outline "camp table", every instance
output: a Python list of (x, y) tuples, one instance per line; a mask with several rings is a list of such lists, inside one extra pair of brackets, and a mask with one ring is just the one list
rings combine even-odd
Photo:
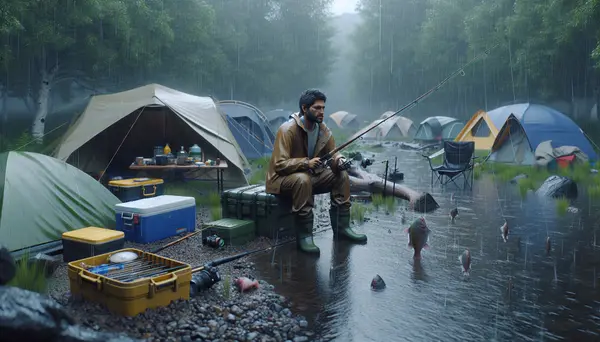
[[(186, 172), (203, 173), (207, 173), (213, 170), (216, 170), (217, 176), (216, 180), (217, 182), (217, 189), (219, 193), (223, 191), (223, 184), (224, 172), (228, 167), (227, 162), (222, 160), (221, 160), (219, 165), (202, 166), (194, 165), (139, 165), (133, 164), (128, 167), (132, 170), (143, 170), (148, 172), (157, 171), (163, 171), (161, 172), (170, 171), (175, 172), (179, 171)], [(192, 179), (200, 179), (199, 177), (195, 177)]]

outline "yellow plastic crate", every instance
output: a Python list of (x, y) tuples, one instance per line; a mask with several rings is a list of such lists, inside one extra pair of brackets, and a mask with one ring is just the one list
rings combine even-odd
[[(84, 259), (73, 261), (68, 264), (68, 273), (71, 295), (77, 298), (81, 298), (104, 306), (113, 313), (125, 316), (134, 316), (148, 309), (167, 306), (174, 300), (183, 299), (190, 299), (191, 265), (133, 248), (128, 248)], [(143, 278), (128, 282), (111, 279), (110, 275), (103, 275), (95, 274), (85, 269), (83, 265), (96, 266), (109, 263), (108, 259), (112, 254), (123, 251), (130, 251), (138, 254), (138, 259), (153, 265), (161, 264), (168, 268), (183, 267), (171, 272), (153, 277)]]

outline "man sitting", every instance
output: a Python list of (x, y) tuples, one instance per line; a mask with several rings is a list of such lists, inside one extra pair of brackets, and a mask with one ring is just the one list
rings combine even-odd
[(330, 216), (334, 236), (355, 242), (362, 243), (368, 241), (365, 235), (355, 233), (350, 227), (350, 186), (349, 177), (346, 171), (346, 160), (338, 153), (334, 154), (332, 158), (331, 169), (324, 168), (323, 162), (320, 158), (332, 151), (336, 146), (332, 133), (327, 126), (323, 123), (326, 97), (320, 90), (309, 89), (302, 93), (299, 102), (300, 112), (292, 115), (292, 119), (286, 122), (278, 129), (266, 179), (266, 193), (291, 197), (292, 201), (292, 211), (295, 215), (295, 225), (298, 249), (307, 253), (319, 254), (320, 250), (314, 243), (313, 236), (313, 220), (314, 194), (326, 193), (330, 192), (331, 202)]

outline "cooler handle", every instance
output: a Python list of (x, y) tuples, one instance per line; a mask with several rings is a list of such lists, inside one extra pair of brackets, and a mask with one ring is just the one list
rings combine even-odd
[[(133, 226), (133, 220), (134, 214), (132, 213), (123, 213), (125, 212), (121, 213), (121, 217), (123, 221), (123, 225), (128, 226)], [(128, 221), (131, 221), (131, 223), (126, 222)]]
[(153, 185), (153, 192), (148, 194), (146, 192), (146, 187), (144, 186), (142, 186), (142, 194), (144, 197), (148, 197), (153, 196), (156, 194), (157, 190), (157, 186), (155, 185)]
[(84, 270), (81, 271), (79, 273), (80, 284), (81, 283), (83, 279), (84, 280), (90, 283), (95, 284), (98, 291), (101, 291), (102, 286), (102, 282), (101, 278), (97, 276), (95, 277), (90, 276), (84, 273)]
[(177, 281), (178, 277), (175, 273), (171, 273), (170, 275), (169, 273), (169, 278), (164, 280), (158, 281), (153, 280), (155, 279), (150, 279), (151, 284), (150, 285), (149, 297), (152, 298), (156, 293), (170, 287), (166, 287), (172, 283), (173, 284), (172, 288), (173, 292), (176, 292), (178, 287), (177, 285)]

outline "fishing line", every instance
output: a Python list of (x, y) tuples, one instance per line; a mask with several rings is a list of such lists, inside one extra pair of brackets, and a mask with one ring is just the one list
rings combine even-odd
[[(241, 129), (235, 125), (239, 125), (242, 126), (242, 129), (246, 129), (241, 124), (233, 119), (231, 119), (227, 117), (226, 119), (229, 123), (229, 121), (233, 121), (235, 123), (230, 126), (232, 127), (238, 132), (242, 134), (245, 133), (239, 130)], [(250, 145), (258, 155), (263, 155), (263, 153), (258, 150), (253, 144), (252, 145), (248, 139), (249, 146)], [(250, 132), (248, 130), (248, 134), (254, 138), (259, 142), (263, 144), (263, 146), (268, 148), (261, 140)]]
[[(65, 125), (71, 121), (69, 120), (67, 121), (66, 121), (57, 127), (42, 135), (40, 138), (42, 138), (57, 130)], [(36, 138), (32, 139), (28, 142), (27, 143), (16, 148), (14, 151), (17, 151), (24, 147), (28, 146), (30, 144), (39, 140), (39, 138)]]
[(101, 182), (102, 178), (106, 175), (106, 171), (116, 156), (122, 146), (140, 117), (143, 112), (146, 108), (148, 106), (144, 106), (139, 112), (134, 121), (114, 153), (106, 166), (103, 170), (105, 171), (98, 177), (98, 182)]
[(481, 53), (452, 73), (435, 86), (412, 101), (386, 118), (372, 124), (356, 133), (347, 141), (326, 154), (322, 159), (327, 160), (332, 158), (337, 153), (372, 130), (389, 120), (395, 117), (403, 112), (411, 109), (417, 105), (423, 100), (439, 89), (449, 81), (459, 75), (465, 75), (464, 69), (480, 59), (489, 55), (492, 49), (499, 45), (497, 42), (495, 45)]

